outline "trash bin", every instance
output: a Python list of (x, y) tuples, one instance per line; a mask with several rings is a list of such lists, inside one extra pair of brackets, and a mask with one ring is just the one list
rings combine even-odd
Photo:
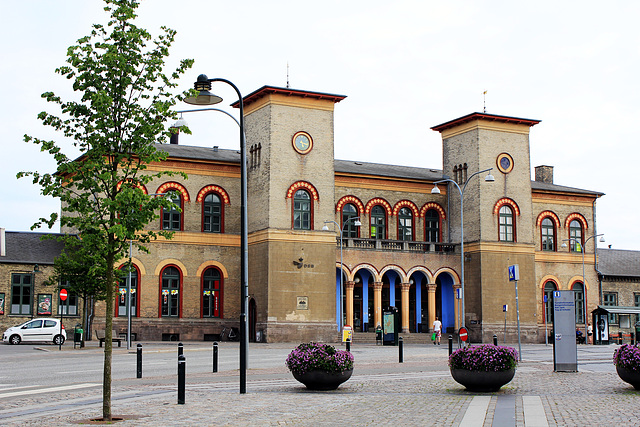
[(76, 345), (80, 345), (81, 348), (83, 345), (83, 332), (84, 332), (80, 324), (77, 324), (74, 330), (74, 348), (76, 348)]

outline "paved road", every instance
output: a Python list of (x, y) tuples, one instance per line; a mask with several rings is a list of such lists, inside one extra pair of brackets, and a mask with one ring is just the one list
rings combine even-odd
[[(524, 345), (522, 362), (513, 381), (496, 393), (474, 394), (466, 391), (452, 380), (447, 369), (447, 346), (404, 345), (404, 363), (398, 363), (398, 347), (368, 345), (352, 346), (357, 365), (351, 379), (334, 392), (310, 392), (293, 380), (283, 361), (295, 344), (251, 344), (246, 394), (239, 394), (238, 360), (238, 343), (222, 342), (220, 346), (219, 373), (212, 373), (212, 348), (210, 343), (184, 343), (187, 366), (186, 405), (177, 405), (177, 348), (175, 343), (143, 343), (143, 379), (136, 379), (136, 349), (114, 348), (113, 413), (127, 418), (122, 424), (139, 425), (312, 425), (317, 426), (342, 424), (359, 425), (442, 425), (515, 426), (596, 425), (606, 423), (625, 425), (640, 425), (640, 393), (619, 379), (611, 362), (614, 346), (579, 346), (579, 373), (553, 373), (553, 346)], [(93, 344), (81, 351), (68, 344), (60, 352), (56, 346), (0, 346), (0, 425), (64, 425), (101, 416), (102, 351)]]

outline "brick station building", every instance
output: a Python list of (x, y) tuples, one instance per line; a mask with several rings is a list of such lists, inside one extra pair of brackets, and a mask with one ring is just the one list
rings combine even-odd
[[(603, 193), (554, 184), (552, 166), (535, 166), (535, 180), (530, 180), (529, 133), (541, 121), (475, 112), (431, 128), (442, 135), (443, 164), (430, 169), (334, 159), (334, 108), (346, 96), (265, 86), (244, 97), (248, 183), (249, 277), (249, 336), (267, 341), (338, 341), (340, 302), (344, 304), (343, 324), (351, 325), (357, 333), (371, 333), (382, 321), (383, 308), (397, 306), (404, 335), (429, 331), (437, 315), (448, 333), (459, 329), (461, 307), (456, 291), (461, 287), (460, 194), (454, 184), (438, 184), (439, 194), (431, 193), (437, 181), (447, 177), (465, 187), (464, 199), (465, 321), (472, 342), (490, 341), (493, 334), (504, 332), (506, 304), (507, 340), (516, 338), (515, 290), (507, 275), (508, 265), (519, 265), (519, 306), (523, 342), (544, 342), (545, 320), (552, 322), (550, 306), (544, 303), (544, 296), (553, 297), (553, 290), (575, 290), (577, 325), (584, 330), (586, 303), (588, 313), (599, 303), (598, 277), (595, 270), (596, 202)], [(237, 150), (179, 145), (176, 137), (174, 143), (157, 146), (169, 154), (167, 161), (149, 168), (187, 172), (189, 178), (174, 177), (146, 185), (147, 194), (171, 192), (182, 210), (160, 212), (160, 219), (149, 227), (175, 231), (173, 239), (149, 243), (150, 254), (134, 251), (132, 283), (132, 330), (140, 340), (207, 340), (217, 336), (224, 326), (237, 326), (240, 307), (240, 156)], [(126, 330), (126, 283), (121, 283), (114, 322), (117, 333)], [(100, 329), (105, 310), (98, 304), (93, 329)], [(485, 181), (486, 173), (471, 176), (490, 167), (494, 182)], [(341, 252), (339, 228), (344, 224)], [(582, 249), (586, 268), (582, 278)], [(341, 255), (343, 284), (340, 296)]]

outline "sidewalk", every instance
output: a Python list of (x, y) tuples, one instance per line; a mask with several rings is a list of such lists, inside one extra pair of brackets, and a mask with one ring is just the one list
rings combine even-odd
[[(291, 344), (252, 344), (249, 351), (253, 358), (247, 374), (247, 394), (239, 394), (238, 372), (234, 369), (216, 373), (189, 373), (189, 360), (195, 361), (199, 355), (206, 356), (210, 348), (209, 343), (184, 343), (187, 362), (186, 404), (177, 405), (177, 388), (172, 377), (114, 382), (112, 412), (129, 418), (118, 425), (199, 425), (246, 426), (281, 425), (320, 426), (341, 424), (356, 425), (534, 426), (597, 425), (605, 424), (640, 425), (640, 393), (619, 379), (610, 360), (615, 347), (579, 346), (580, 373), (553, 373), (552, 348), (538, 345), (523, 345), (523, 359), (513, 381), (495, 393), (474, 394), (466, 391), (452, 380), (447, 369), (447, 349), (427, 345), (405, 346), (404, 363), (398, 363), (397, 348), (368, 345), (352, 346), (356, 364), (353, 377), (334, 392), (309, 392), (287, 373), (282, 356), (295, 346)], [(27, 413), (37, 406), (24, 405), (24, 415), (0, 421), (3, 425), (64, 425), (101, 416), (101, 390), (92, 389), (90, 393), (68, 393), (63, 402), (44, 413)], [(144, 348), (155, 351), (175, 351), (176, 343), (142, 343)], [(236, 351), (236, 346), (225, 346), (225, 351)], [(90, 346), (86, 351), (101, 350)]]

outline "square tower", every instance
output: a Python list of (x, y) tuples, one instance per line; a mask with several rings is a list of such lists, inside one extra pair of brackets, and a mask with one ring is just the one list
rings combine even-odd
[(335, 207), (334, 194), (335, 181), (334, 164), (334, 105), (346, 96), (265, 86), (244, 97), (248, 166), (249, 293), (254, 302), (256, 329), (264, 331), (266, 339), (270, 342), (296, 340), (330, 340), (336, 336), (336, 296), (335, 234), (322, 231), (325, 220), (333, 219)]

